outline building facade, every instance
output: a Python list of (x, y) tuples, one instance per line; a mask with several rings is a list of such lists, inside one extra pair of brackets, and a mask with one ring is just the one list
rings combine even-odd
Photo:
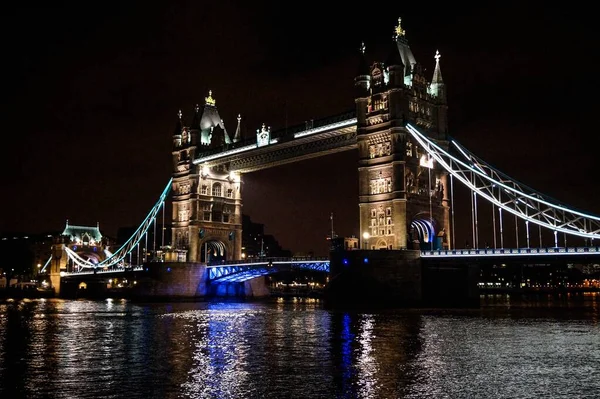
[(405, 126), (410, 123), (424, 131), (440, 145), (447, 149), (447, 114), (446, 89), (442, 79), (438, 52), (435, 56), (435, 68), (431, 81), (424, 76), (422, 67), (414, 58), (399, 19), (396, 27), (389, 57), (385, 62), (367, 63), (364, 44), (361, 49), (360, 67), (355, 82), (356, 95), (357, 137), (359, 157), (359, 196), (360, 230), (364, 241), (363, 248), (376, 249), (434, 249), (450, 243), (449, 226), (449, 206), (447, 194), (447, 175), (411, 137)]
[(242, 204), (240, 175), (227, 170), (225, 166), (209, 168), (204, 165), (194, 165), (192, 162), (198, 152), (206, 152), (213, 148), (220, 148), (240, 139), (240, 116), (234, 139), (231, 139), (218, 112), (215, 99), (210, 91), (202, 110), (196, 106), (191, 124), (186, 125), (180, 110), (173, 138), (173, 147), (172, 220), (172, 249), (178, 261), (201, 262), (220, 260), (240, 259), (242, 250), (242, 229), (241, 210)]

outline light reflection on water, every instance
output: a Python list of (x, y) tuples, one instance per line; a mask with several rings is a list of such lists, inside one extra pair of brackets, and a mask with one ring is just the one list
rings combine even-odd
[(600, 390), (600, 333), (598, 296), (554, 301), (524, 299), (512, 300), (501, 296), (486, 298), (480, 310), (436, 310), (338, 311), (325, 309), (317, 299), (303, 299), (240, 303), (165, 303), (145, 304), (116, 299), (103, 301), (26, 300), (0, 302), (0, 397), (118, 398), (467, 398), (594, 397)]

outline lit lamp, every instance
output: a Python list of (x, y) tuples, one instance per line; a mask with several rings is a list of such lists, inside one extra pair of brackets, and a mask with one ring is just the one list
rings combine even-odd
[(208, 175), (209, 173), (209, 169), (207, 165), (206, 164), (202, 166), (201, 172), (201, 176), (204, 180)]
[(368, 241), (370, 237), (370, 234), (368, 232), (364, 232), (363, 234), (363, 238), (365, 243), (364, 242), (365, 248), (366, 249), (368, 249)]

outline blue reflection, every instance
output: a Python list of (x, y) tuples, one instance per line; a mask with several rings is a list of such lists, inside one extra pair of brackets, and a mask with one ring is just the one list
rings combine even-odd
[(355, 336), (351, 332), (351, 318), (349, 314), (345, 313), (342, 318), (341, 351), (342, 387), (342, 392), (352, 392), (352, 344)]

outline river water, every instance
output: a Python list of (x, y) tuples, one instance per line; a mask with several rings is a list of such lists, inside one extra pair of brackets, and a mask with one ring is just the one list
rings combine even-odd
[(481, 309), (463, 310), (410, 309), (361, 311), (328, 309), (317, 299), (276, 299), (258, 302), (139, 303), (113, 299), (100, 301), (44, 299), (0, 301), (0, 398), (401, 398), (600, 398), (600, 294), (575, 297), (523, 299), (518, 301), (504, 297), (482, 298)]

